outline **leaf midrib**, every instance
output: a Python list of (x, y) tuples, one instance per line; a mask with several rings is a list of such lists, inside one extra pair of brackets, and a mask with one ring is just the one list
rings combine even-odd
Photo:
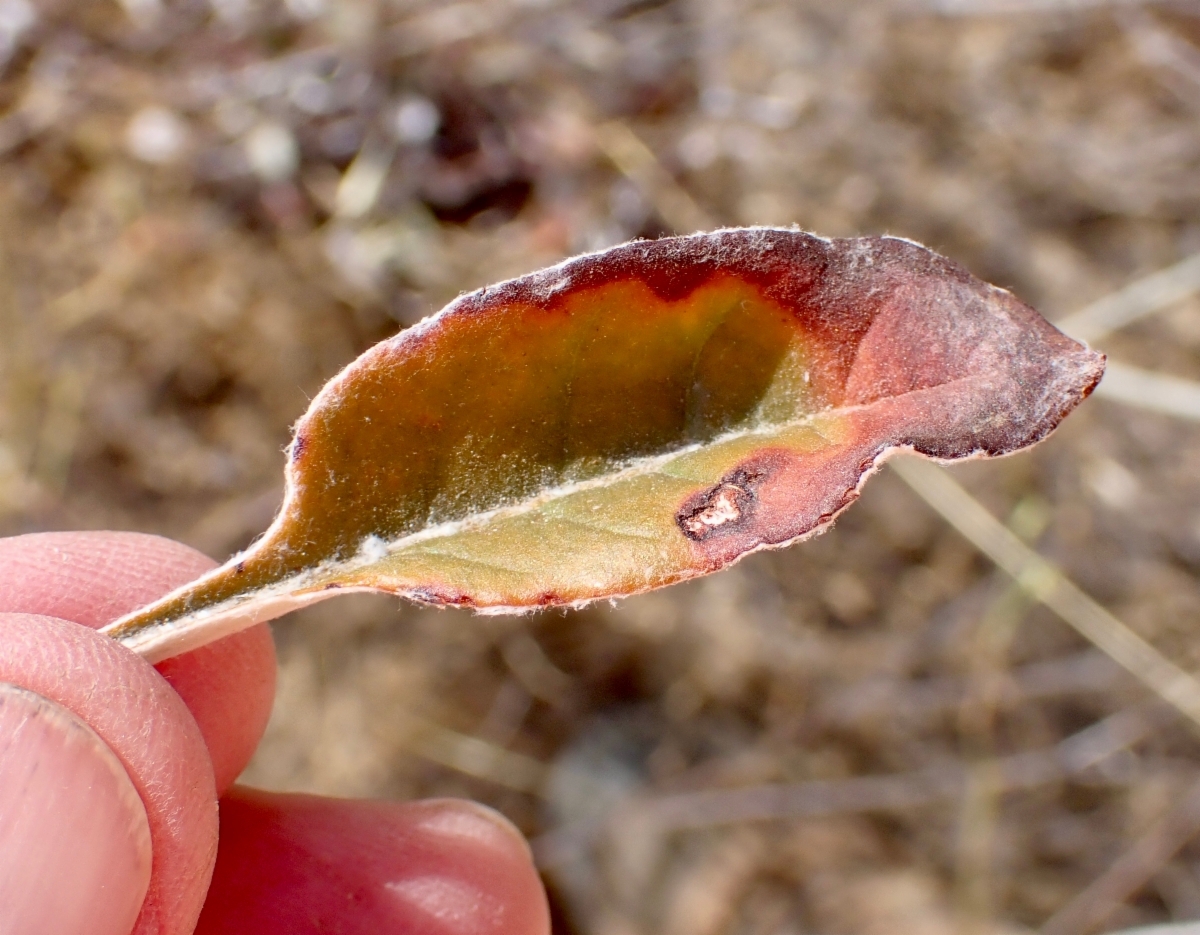
[[(519, 503), (498, 507), (456, 520), (430, 526), (386, 543), (389, 556), (426, 541), (450, 538), (460, 533), (478, 530), (496, 521), (533, 513), (548, 504), (591, 489), (603, 488), (630, 478), (656, 474), (666, 477), (677, 477), (661, 468), (686, 455), (713, 446), (757, 435), (771, 435), (802, 427), (824, 418), (835, 418), (871, 408), (884, 400), (877, 400), (870, 403), (827, 408), (796, 419), (757, 427), (732, 430), (707, 441), (694, 443), (663, 454), (645, 457), (615, 471), (544, 490), (537, 495)], [(386, 559), (356, 559), (311, 569), (314, 574), (337, 569), (350, 571), (368, 567)], [(976, 379), (973, 374), (886, 398), (894, 401), (919, 392), (925, 393)], [(611, 530), (614, 535), (650, 539), (654, 538)], [(587, 523), (565, 517), (555, 517), (555, 521), (568, 521), (587, 527)], [(421, 550), (428, 555), (442, 554), (433, 549)]]

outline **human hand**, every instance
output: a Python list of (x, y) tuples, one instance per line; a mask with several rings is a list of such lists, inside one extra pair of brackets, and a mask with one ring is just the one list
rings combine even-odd
[(208, 935), (405, 932), (426, 935), (548, 935), (546, 900), (522, 838), (501, 816), (482, 806), (450, 799), (401, 804), (267, 793), (232, 786), (263, 734), (274, 694), (275, 658), (270, 632), (264, 624), (153, 667), (95, 629), (213, 567), (211, 561), (187, 547), (157, 537), (116, 533), (55, 533), (0, 539), (0, 932), (10, 935)]

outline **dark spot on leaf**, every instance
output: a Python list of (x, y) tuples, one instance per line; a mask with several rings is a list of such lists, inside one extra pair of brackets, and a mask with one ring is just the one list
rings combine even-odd
[(239, 561), (235, 566), (234, 570), (236, 574), (242, 574), (245, 570), (245, 562)]
[(308, 438), (304, 435), (297, 435), (293, 441), (290, 453), (290, 459), (293, 463), (299, 461), (303, 454), (308, 444)]
[(476, 601), (469, 595), (456, 591), (445, 591), (432, 587), (417, 588), (407, 592), (407, 596), (419, 602), (441, 606), (460, 606), (469, 607), (476, 606)]
[(685, 536), (694, 541), (703, 541), (719, 532), (728, 532), (743, 526), (752, 512), (756, 501), (755, 488), (767, 474), (759, 470), (739, 468), (727, 475), (720, 483), (690, 498), (676, 514), (676, 522)]
[(331, 582), (324, 585), (324, 590), (339, 589), (343, 586), (339, 583), (335, 582)]

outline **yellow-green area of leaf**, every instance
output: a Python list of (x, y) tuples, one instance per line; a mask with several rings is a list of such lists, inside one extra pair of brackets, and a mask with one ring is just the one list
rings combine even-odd
[(865, 478), (892, 452), (908, 449), (942, 461), (1010, 453), (1044, 438), (1091, 390), (1103, 374), (1104, 358), (1057, 331), (1027, 305), (918, 245), (892, 237), (830, 240), (793, 230), (739, 229), (623, 245), (463, 296), (438, 314), (367, 351), (326, 386), (297, 425), (286, 468), (286, 495), (278, 518), (257, 542), (217, 570), (107, 627), (108, 633), (155, 661), (346, 590), (383, 590), (430, 603), (505, 612), (633, 594), (721, 569), (745, 554), (819, 533), (856, 497)]

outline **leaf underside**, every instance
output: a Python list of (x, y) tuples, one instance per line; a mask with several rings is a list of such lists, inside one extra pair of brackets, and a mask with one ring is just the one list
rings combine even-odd
[(435, 604), (513, 611), (632, 594), (718, 570), (749, 552), (821, 532), (855, 498), (864, 479), (890, 451), (908, 449), (941, 460), (1008, 454), (1044, 438), (1091, 390), (1103, 374), (1104, 358), (1057, 331), (1026, 304), (916, 244), (895, 238), (828, 240), (794, 230), (740, 229), (623, 245), (461, 297), (436, 316), (372, 348), (325, 386), (298, 424), (288, 457), (285, 502), (274, 524), (250, 549), (208, 575), (110, 626), (107, 631), (152, 659), (164, 658), (345, 589), (384, 590)]

